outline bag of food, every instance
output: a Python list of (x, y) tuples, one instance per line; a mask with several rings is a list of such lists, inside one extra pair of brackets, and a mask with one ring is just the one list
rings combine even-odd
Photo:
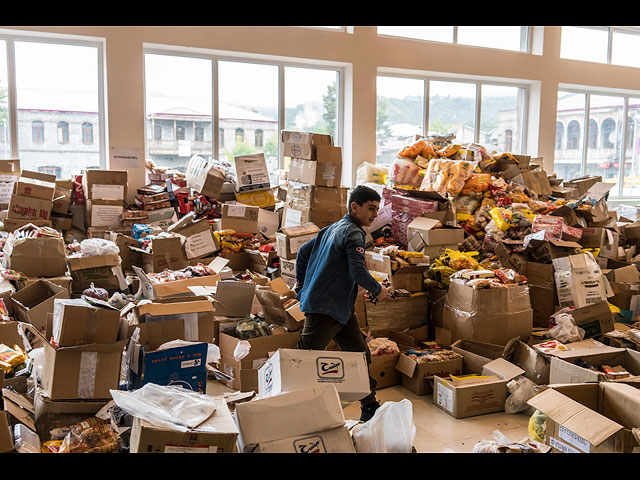
[(389, 172), (389, 177), (392, 182), (396, 184), (414, 186), (419, 186), (422, 179), (419, 172), (422, 169), (412, 161), (405, 158), (396, 158), (392, 163)]

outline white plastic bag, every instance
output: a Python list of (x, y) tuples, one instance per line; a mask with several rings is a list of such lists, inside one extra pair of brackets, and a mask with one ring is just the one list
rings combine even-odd
[(397, 402), (384, 402), (376, 411), (374, 415), (369, 421), (357, 425), (351, 430), (357, 453), (411, 453), (416, 430), (413, 420), (413, 405), (407, 398)]
[(111, 395), (117, 406), (134, 417), (138, 417), (157, 425), (164, 426), (181, 431), (186, 431), (197, 427), (214, 413), (215, 409), (214, 397), (175, 386), (164, 386), (148, 383), (141, 388), (133, 391), (110, 390)]
[(537, 393), (535, 389), (536, 384), (524, 376), (518, 376), (507, 383), (507, 390), (510, 394), (507, 398), (505, 404), (505, 413), (516, 413), (524, 411), (531, 408), (527, 403), (527, 400)]
[(19, 453), (41, 453), (41, 443), (38, 434), (34, 432), (24, 425), (19, 423), (14, 426), (14, 448)]
[(119, 247), (112, 241), (99, 238), (84, 239), (80, 244), (80, 249), (82, 256), (91, 256), (113, 254), (119, 254)]
[(583, 340), (585, 333), (583, 329), (575, 325), (573, 318), (569, 313), (562, 313), (554, 315), (554, 318), (556, 325), (548, 330), (548, 335), (552, 338), (564, 343), (569, 343)]

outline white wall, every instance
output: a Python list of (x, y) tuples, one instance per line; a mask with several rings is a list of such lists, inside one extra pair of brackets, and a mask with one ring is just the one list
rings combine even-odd
[[(437, 73), (490, 78), (530, 83), (531, 101), (529, 109), (527, 154), (544, 157), (547, 170), (552, 171), (554, 150), (556, 102), (559, 84), (582, 85), (597, 88), (610, 88), (637, 93), (640, 89), (640, 69), (636, 68), (560, 59), (560, 27), (534, 27), (533, 54), (388, 37), (377, 36), (375, 27), (353, 27), (353, 34), (305, 27), (235, 27), (231, 26), (179, 27), (130, 26), (62, 27), (0, 27), (0, 31), (9, 32), (13, 30), (84, 36), (104, 39), (105, 44), (107, 131), (108, 147), (135, 147), (144, 153), (143, 43), (207, 50), (210, 54), (219, 51), (335, 62), (346, 66), (344, 161), (343, 184), (350, 185), (357, 165), (364, 161), (375, 162), (376, 76), (379, 69)], [(144, 167), (145, 166), (111, 165), (112, 169), (127, 168), (132, 184), (144, 183)]]

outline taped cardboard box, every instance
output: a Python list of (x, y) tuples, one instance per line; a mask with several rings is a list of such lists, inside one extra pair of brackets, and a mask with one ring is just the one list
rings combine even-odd
[(63, 238), (44, 237), (22, 238), (17, 238), (11, 234), (9, 235), (3, 249), (7, 263), (7, 267), (20, 272), (24, 275), (30, 277), (55, 277), (65, 275), (66, 271), (66, 250)]
[(188, 187), (205, 196), (216, 199), (220, 196), (225, 179), (225, 175), (223, 171), (216, 167), (214, 163), (197, 155), (195, 155), (189, 160), (185, 174), (186, 181)]
[(56, 188), (54, 183), (49, 182), (27, 177), (24, 177), (24, 171), (22, 175), (14, 185), (14, 194), (17, 195), (40, 199), (52, 202), (54, 198)]
[[(37, 219), (24, 219), (2, 218), (3, 226), (3, 230), (8, 232), (12, 232), (19, 228), (29, 224), (32, 224), (39, 227), (52, 227), (53, 223), (51, 219), (47, 220)], [(3, 210), (0, 214), (4, 213), (5, 214), (8, 212)]]
[(185, 257), (189, 260), (206, 257), (220, 249), (209, 222), (205, 218), (194, 221), (195, 216), (191, 213), (186, 215), (177, 222), (166, 229), (167, 232), (181, 235), (185, 238), (183, 246)]
[(85, 207), (85, 227), (122, 227), (122, 216), (124, 209), (123, 200), (98, 199), (86, 200)]
[(300, 390), (321, 384), (330, 383), (335, 386), (342, 401), (355, 401), (360, 400), (371, 393), (369, 376), (365, 352), (325, 351), (320, 351), (280, 348), (258, 369), (258, 393), (261, 398), (279, 395), (283, 393)]
[(185, 256), (180, 237), (168, 237), (166, 238), (155, 238), (151, 240), (151, 247), (149, 251), (136, 247), (130, 246), (130, 249), (140, 254), (142, 261), (142, 269), (148, 273), (155, 273), (164, 271), (165, 269), (174, 270), (180, 270), (188, 266), (188, 262)]
[[(441, 222), (436, 219), (423, 217), (416, 217), (407, 227), (408, 247), (409, 251), (422, 252), (426, 254), (425, 249), (431, 247), (435, 247), (455, 245), (456, 248), (464, 239), (465, 234), (464, 229), (457, 227), (442, 226)], [(438, 224), (443, 228), (435, 228)]]
[(71, 256), (67, 257), (67, 261), (70, 275), (72, 278), (72, 293), (82, 293), (85, 289), (90, 288), (92, 283), (96, 287), (105, 289), (110, 292), (118, 290), (123, 290), (127, 287), (120, 263), (120, 256), (117, 254), (108, 254), (104, 255), (100, 255), (81, 257), (75, 257)]
[(191, 429), (185, 432), (154, 424), (138, 417), (134, 417), (131, 429), (130, 445), (129, 449), (130, 453), (235, 453), (238, 434), (238, 429), (226, 403), (223, 398), (214, 398), (215, 410), (211, 416), (195, 429)]
[(125, 170), (110, 170), (88, 169), (84, 171), (82, 182), (82, 187), (84, 191), (85, 198), (88, 200), (112, 200), (123, 201), (127, 199), (128, 177), (128, 172)]
[(283, 156), (313, 160), (317, 158), (315, 146), (320, 145), (333, 145), (333, 140), (331, 135), (306, 132), (281, 131), (281, 139), (283, 143)]
[(281, 223), (282, 210), (274, 211), (265, 210), (264, 208), (260, 208), (258, 215), (258, 232), (271, 241), (274, 241), (276, 232), (280, 229)]
[(561, 453), (632, 453), (639, 445), (632, 431), (640, 422), (638, 415), (640, 411), (640, 390), (627, 385), (606, 383), (584, 383), (568, 385), (553, 385), (527, 400), (527, 404), (547, 415), (546, 423), (545, 444), (552, 446), (552, 452)]
[(525, 284), (507, 288), (493, 289), (481, 289), (475, 290), (462, 279), (452, 279), (446, 296), (443, 314), (443, 329), (450, 330), (452, 342), (462, 338), (496, 344), (505, 344), (511, 339), (517, 336), (526, 341), (533, 327), (533, 317), (528, 288)]
[(108, 306), (105, 301), (104, 306), (95, 306), (82, 299), (55, 299), (52, 322), (52, 338), (57, 346), (63, 347), (94, 343), (113, 343), (117, 342), (120, 318), (120, 312), (116, 308)]
[(55, 214), (52, 213), (51, 218), (51, 224), (53, 228), (61, 232), (65, 232), (71, 229), (73, 225), (73, 217), (71, 214), (67, 215)]
[(11, 298), (12, 307), (15, 318), (19, 321), (32, 325), (43, 334), (47, 331), (47, 313), (53, 313), (55, 299), (68, 299), (70, 296), (68, 290), (64, 287), (55, 284), (44, 279), (40, 279), (16, 292)]
[(344, 415), (337, 390), (333, 384), (326, 384), (247, 402), (239, 403), (235, 408), (235, 420), (240, 432), (238, 439), (238, 449), (241, 453), (253, 451), (256, 446), (264, 443), (341, 428), (345, 425)]
[(310, 160), (299, 158), (291, 158), (289, 166), (289, 180), (295, 182), (324, 187), (338, 187), (341, 185), (342, 173), (342, 148), (328, 145), (318, 145), (316, 148), (316, 160)]
[(265, 190), (271, 188), (269, 173), (265, 158), (263, 152), (254, 154), (238, 156), (234, 157), (234, 166), (236, 179), (235, 188), (237, 192), (241, 192), (257, 190)]
[(555, 279), (559, 305), (581, 307), (607, 300), (613, 293), (606, 278), (590, 253), (585, 253), (558, 258), (553, 260)]
[(419, 327), (427, 324), (428, 312), (427, 292), (417, 292), (408, 297), (397, 297), (393, 299), (386, 299), (374, 305), (370, 302), (365, 302), (366, 321), (368, 330), (371, 335), (375, 337), (385, 336), (391, 331), (400, 331), (409, 328)]
[(311, 222), (322, 228), (340, 220), (347, 212), (347, 187), (323, 187), (295, 182), (290, 182), (283, 212), (282, 223), (283, 227), (291, 227), (305, 224)]
[(264, 316), (266, 322), (282, 326), (288, 330), (293, 331), (301, 329), (304, 323), (305, 315), (300, 309), (300, 303), (296, 298), (296, 293), (290, 289), (282, 278), (275, 278), (265, 287), (258, 287), (255, 291), (256, 296), (262, 307)]
[(52, 207), (52, 213), (66, 214), (69, 212), (69, 208), (71, 204), (73, 193), (73, 189), (72, 185), (67, 188), (56, 181), (54, 196)]
[(313, 224), (307, 224), (296, 227), (282, 228), (281, 231), (276, 233), (276, 253), (280, 258), (284, 258), (288, 260), (292, 260), (296, 258), (298, 250), (306, 243), (316, 237), (320, 230), (319, 227)]
[(250, 233), (254, 234), (258, 232), (258, 227), (259, 207), (235, 203), (235, 204), (226, 203), (222, 205), (222, 215), (220, 220), (217, 225), (217, 230), (233, 230), (239, 232)]
[[(219, 345), (221, 354), (221, 370), (232, 378), (229, 380), (223, 381), (228, 387), (245, 392), (258, 390), (258, 369), (268, 358), (270, 352), (274, 352), (280, 348), (295, 348), (300, 335), (300, 331), (252, 338), (244, 340), (223, 332), (220, 333)], [(241, 340), (249, 343), (250, 347), (248, 355), (239, 359), (235, 358), (234, 353)]]

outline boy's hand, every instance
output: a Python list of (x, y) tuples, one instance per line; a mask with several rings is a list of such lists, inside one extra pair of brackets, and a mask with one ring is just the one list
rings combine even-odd
[(375, 298), (379, 301), (382, 300), (386, 299), (388, 294), (389, 293), (387, 288), (383, 285), (381, 285), (381, 291), (379, 295)]

